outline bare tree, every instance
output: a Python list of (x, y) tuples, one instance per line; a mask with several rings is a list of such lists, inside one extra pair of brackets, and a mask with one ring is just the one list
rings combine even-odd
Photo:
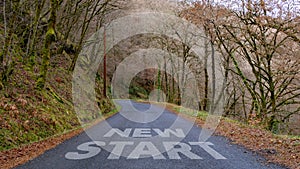
[[(212, 14), (203, 16), (199, 19), (193, 15), (189, 16), (193, 19), (205, 21), (209, 32), (212, 38), (224, 55), (224, 64), (229, 71), (226, 76), (228, 77), (238, 77), (241, 84), (230, 82), (229, 83), (234, 84), (233, 88), (233, 106), (236, 106), (236, 101), (240, 100), (244, 105), (244, 111), (247, 111), (245, 118), (251, 116), (256, 118), (270, 130), (276, 131), (279, 123), (284, 123), (294, 114), (299, 113), (299, 97), (300, 91), (297, 81), (299, 66), (299, 60), (294, 53), (299, 51), (299, 27), (295, 15), (285, 8), (285, 4), (279, 5), (274, 1), (266, 1), (262, 0), (258, 2), (246, 1), (234, 2), (242, 7), (238, 9), (227, 9), (207, 3), (198, 3), (193, 10), (194, 14), (200, 11), (206, 5), (211, 6), (210, 10), (214, 10)], [(236, 97), (237, 89), (240, 96)]]

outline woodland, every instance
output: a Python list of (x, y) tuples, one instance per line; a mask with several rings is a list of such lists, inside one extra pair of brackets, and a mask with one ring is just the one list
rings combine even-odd
[[(138, 2), (152, 10), (159, 11), (158, 6), (162, 6), (159, 1), (95, 0), (1, 0), (0, 5), (0, 48), (0, 150), (5, 150), (40, 140), (75, 129), (80, 127), (80, 122), (75, 114), (72, 99), (72, 74), (79, 55), (86, 41), (90, 36), (119, 15), (127, 15), (121, 12), (140, 7), (134, 4)], [(244, 124), (258, 126), (275, 134), (282, 134), (300, 136), (300, 25), (300, 5), (296, 1), (282, 0), (244, 0), (221, 2), (206, 0), (198, 1), (179, 1), (170, 8), (169, 12), (196, 25), (204, 32), (207, 39), (205, 43), (206, 58), (215, 57), (212, 47), (221, 54), (222, 65), (224, 70), (226, 101), (223, 115)], [(123, 59), (138, 48), (160, 48), (175, 54), (183, 60), (187, 67), (191, 68), (199, 85), (198, 91), (200, 95), (197, 102), (198, 111), (208, 111), (211, 104), (211, 95), (209, 81), (214, 77), (207, 71), (207, 63), (198, 61), (194, 56), (189, 46), (168, 37), (149, 35), (139, 35), (117, 44), (111, 51), (107, 51), (107, 63), (100, 66), (95, 81), (96, 101), (103, 114), (107, 114), (117, 111), (111, 99), (112, 94), (110, 85), (115, 68)], [(130, 99), (147, 99), (152, 89), (159, 89), (165, 92), (167, 102), (180, 105), (181, 90), (178, 84), (180, 80), (184, 81), (187, 79), (178, 79), (178, 73), (169, 74), (163, 71), (149, 69), (138, 74), (131, 84), (130, 89)], [(172, 62), (171, 58), (166, 57), (162, 67), (168, 62)], [(102, 117), (100, 113), (94, 117)]]

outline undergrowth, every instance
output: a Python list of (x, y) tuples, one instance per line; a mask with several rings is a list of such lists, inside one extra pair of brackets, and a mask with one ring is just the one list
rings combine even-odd
[[(45, 139), (52, 136), (65, 133), (81, 126), (76, 114), (74, 111), (72, 101), (72, 73), (67, 70), (70, 63), (70, 59), (64, 55), (56, 55), (51, 58), (51, 62), (47, 78), (45, 89), (41, 91), (36, 89), (36, 81), (39, 71), (39, 66), (31, 66), (22, 64), (22, 62), (17, 63), (13, 73), (4, 89), (0, 91), (0, 151), (6, 150)], [(109, 99), (104, 99), (100, 101), (106, 104), (100, 106), (105, 109), (103, 112), (108, 113), (113, 111), (113, 105)]]

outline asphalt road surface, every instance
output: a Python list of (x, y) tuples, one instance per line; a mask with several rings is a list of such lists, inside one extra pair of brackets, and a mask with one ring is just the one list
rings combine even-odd
[[(196, 126), (191, 122), (161, 108), (155, 106), (150, 109), (149, 104), (139, 103), (128, 101), (119, 101), (122, 108), (121, 112), (102, 122), (94, 126), (81, 134), (70, 139), (23, 165), (16, 167), (22, 169), (122, 169), (197, 169), (265, 169), (269, 168), (278, 169), (284, 168), (273, 164), (268, 164), (264, 158), (239, 146), (232, 144), (226, 138), (218, 136), (213, 136), (203, 142), (199, 141), (199, 136), (202, 129)], [(132, 115), (136, 119), (128, 119), (128, 115)], [(135, 111), (130, 106), (132, 104), (137, 111), (133, 113)]]

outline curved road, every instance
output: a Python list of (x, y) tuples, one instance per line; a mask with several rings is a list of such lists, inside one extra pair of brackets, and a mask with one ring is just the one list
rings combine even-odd
[[(270, 169), (281, 169), (284, 168), (273, 164), (267, 164), (266, 160), (258, 155), (239, 146), (231, 144), (226, 138), (218, 136), (213, 136), (205, 142), (199, 142), (198, 140), (201, 129), (190, 122), (177, 116), (173, 113), (158, 107), (154, 107), (149, 110), (149, 104), (139, 103), (128, 101), (118, 101), (122, 108), (121, 113), (118, 113), (105, 121), (112, 127), (108, 129), (103, 121), (85, 132), (66, 141), (53, 149), (17, 168), (22, 169), (157, 169), (186, 169)], [(132, 112), (133, 117), (141, 118), (145, 117), (154, 118), (154, 121), (140, 122), (135, 122), (126, 118)], [(171, 127), (175, 120), (177, 124), (174, 129)], [(88, 134), (97, 139), (91, 140)], [(129, 107), (133, 105), (136, 110)]]

